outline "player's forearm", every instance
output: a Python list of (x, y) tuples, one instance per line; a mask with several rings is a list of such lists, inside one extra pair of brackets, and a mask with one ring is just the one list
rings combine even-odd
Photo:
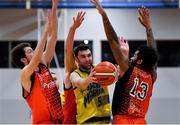
[(43, 51), (45, 47), (48, 35), (49, 32), (46, 30), (45, 30), (40, 41), (38, 43), (34, 52), (34, 54), (30, 62), (26, 71), (27, 76), (30, 76), (34, 71), (42, 60), (43, 55)]
[[(154, 48), (157, 52), (157, 45), (155, 40), (154, 39), (153, 33), (151, 28), (146, 28), (147, 40), (147, 44), (148, 46)], [(154, 82), (155, 81), (157, 77), (157, 71), (156, 73), (157, 67), (157, 62), (154, 67), (153, 67), (151, 72), (152, 74)]]
[(57, 35), (53, 35), (53, 32), (47, 42), (45, 51), (43, 55), (43, 57), (41, 61), (43, 61), (43, 63), (47, 65), (48, 66), (49, 66), (53, 58), (53, 56), (55, 52), (55, 48), (57, 41)]
[(58, 29), (58, 17), (56, 13), (54, 17), (53, 15), (52, 22), (52, 29), (51, 27), (52, 31), (51, 29), (51, 35), (50, 33), (51, 37), (57, 37)]
[(128, 64), (128, 63), (124, 56), (123, 55), (122, 51), (121, 51), (119, 42), (118, 41), (118, 37), (111, 24), (106, 14), (101, 15), (103, 16), (103, 22), (106, 35), (111, 49), (115, 59), (116, 59), (116, 62), (119, 63), (117, 64), (121, 66), (123, 71), (127, 70)]
[(52, 35), (57, 36), (58, 28), (58, 12), (57, 7), (58, 7), (57, 3), (53, 3), (52, 10)]
[(53, 11), (52, 9), (53, 14), (52, 12), (52, 16), (51, 29), (51, 32), (50, 32), (48, 41), (46, 47), (42, 61), (43, 61), (43, 64), (44, 62), (47, 66), (50, 65), (51, 61), (52, 61), (55, 50), (55, 48), (57, 41), (57, 32), (58, 26), (57, 17), (56, 10)]
[(110, 44), (111, 43), (116, 42), (118, 45), (118, 37), (113, 27), (112, 26), (106, 13), (102, 7), (99, 3), (98, 1), (97, 3), (95, 2), (96, 7), (100, 14), (101, 14), (103, 21), (105, 33), (107, 38)]
[(50, 58), (52, 58), (54, 54), (55, 50), (55, 48), (57, 41), (57, 36), (55, 35), (53, 35), (48, 39), (47, 43), (45, 52), (46, 52), (47, 59)]
[(90, 83), (89, 83), (87, 78), (83, 79), (81, 79), (76, 82), (76, 86), (79, 88), (83, 90), (87, 89), (87, 88)]
[(57, 9), (58, 6), (53, 4), (52, 9), (52, 13), (54, 18), (57, 14), (57, 11), (58, 7)]
[(148, 46), (153, 48), (157, 50), (156, 40), (155, 42), (154, 38), (153, 33), (151, 28), (146, 28), (147, 42), (147, 44)]
[(73, 49), (74, 36), (75, 34), (76, 29), (72, 27), (70, 27), (68, 35), (66, 41), (66, 51), (72, 51)]
[(71, 27), (70, 29), (66, 40), (65, 51), (66, 56), (71, 56), (73, 53), (74, 37), (75, 35), (75, 29)]
[(70, 80), (73, 85), (74, 86), (83, 90), (87, 89), (88, 85), (90, 84), (89, 81), (88, 77), (83, 79), (78, 75), (74, 72), (72, 74), (71, 72), (70, 79)]
[(75, 61), (73, 53), (74, 36), (75, 32), (74, 29), (72, 32), (71, 28), (67, 38), (65, 48), (65, 72), (72, 72), (74, 65)]
[(46, 44), (49, 33), (48, 29), (45, 29), (40, 40), (39, 42), (38, 40), (38, 43), (34, 53), (34, 57), (35, 59), (40, 61), (43, 54), (44, 48), (45, 48), (45, 44)]
[(110, 43), (115, 42), (118, 44), (118, 37), (115, 31), (110, 22), (106, 13), (104, 14), (102, 14), (103, 21), (105, 33), (107, 37), (107, 38)]

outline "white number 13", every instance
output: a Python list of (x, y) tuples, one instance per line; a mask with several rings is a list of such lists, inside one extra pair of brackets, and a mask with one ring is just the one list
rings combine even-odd
[(138, 84), (139, 84), (139, 80), (136, 76), (136, 78), (134, 78), (134, 84), (129, 94), (134, 97), (136, 97), (141, 100), (144, 100), (147, 95), (148, 89), (148, 84), (142, 81), (140, 84), (140, 89), (141, 87), (142, 91), (137, 90)]

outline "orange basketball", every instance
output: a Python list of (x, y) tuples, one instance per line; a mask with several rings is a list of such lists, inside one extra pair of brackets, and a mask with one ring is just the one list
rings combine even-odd
[(116, 79), (116, 68), (112, 63), (105, 61), (100, 63), (95, 67), (96, 75), (95, 73), (95, 77), (97, 80), (102, 86), (106, 86), (110, 85), (114, 83)]

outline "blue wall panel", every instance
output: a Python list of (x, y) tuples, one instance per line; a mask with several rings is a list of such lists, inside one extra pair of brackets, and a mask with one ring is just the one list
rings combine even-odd
[[(108, 8), (137, 8), (143, 6), (145, 6), (149, 8), (178, 8), (178, 0), (103, 0), (102, 3), (103, 7)], [(64, 1), (60, 0), (59, 8), (94, 8), (94, 6), (88, 1), (90, 0), (68, 0)], [(26, 0), (0, 0), (0, 8), (25, 8), (26, 4)], [(31, 0), (31, 8), (50, 8), (51, 6), (51, 0)]]

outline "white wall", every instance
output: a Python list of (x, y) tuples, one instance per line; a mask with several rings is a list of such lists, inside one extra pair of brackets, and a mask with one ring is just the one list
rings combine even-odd
[[(178, 77), (180, 73), (180, 68), (158, 68), (158, 77), (157, 81), (154, 86), (153, 94), (152, 99), (147, 117), (148, 123), (161, 124), (171, 124), (176, 123), (180, 124), (180, 107), (179, 109), (180, 101), (180, 95), (178, 91), (180, 88), (180, 81)], [(19, 70), (15, 69), (0, 69), (0, 123), (30, 123), (30, 113), (28, 108), (21, 96), (21, 88), (18, 77), (19, 77)], [(0, 11), (0, 20), (0, 40), (37, 40), (37, 10), (17, 10), (13, 9), (7, 10), (2, 8)], [(107, 12), (110, 19), (118, 35), (123, 36), (127, 39), (132, 40), (144, 40), (146, 36), (143, 27), (139, 23), (137, 19), (137, 10), (133, 9), (115, 9), (109, 10), (108, 8)], [(152, 24), (154, 35), (156, 39), (180, 39), (180, 10), (176, 9), (154, 9), (151, 11), (152, 19)], [(94, 63), (100, 62), (100, 40), (106, 39), (104, 32), (101, 18), (97, 11), (92, 9), (86, 10), (86, 15), (85, 20), (83, 24), (76, 34), (76, 39), (90, 39), (94, 41), (93, 48), (96, 53), (94, 53)], [(66, 10), (64, 9), (61, 16), (59, 20), (59, 39), (64, 40), (67, 35), (68, 30), (72, 22), (72, 17), (76, 15), (79, 10), (75, 9)], [(58, 79), (62, 79), (64, 70), (57, 71), (57, 69), (53, 69), (62, 77)], [(110, 88), (111, 98), (113, 91), (113, 85)]]
[[(37, 10), (32, 10), (12, 9), (8, 10), (3, 8), (0, 12), (1, 15), (7, 15), (0, 17), (0, 40), (38, 40), (37, 20), (38, 22), (37, 14)], [(138, 16), (137, 9), (106, 9), (107, 13), (111, 22), (119, 36), (122, 36), (129, 40), (141, 40), (146, 39), (146, 35), (143, 27), (139, 23), (137, 18)], [(169, 39), (173, 40), (180, 39), (180, 9), (152, 9), (151, 12), (152, 26), (155, 38), (158, 39), (165, 40)], [(89, 39), (94, 41), (93, 47), (94, 55), (94, 63), (100, 62), (100, 57), (101, 53), (100, 49), (100, 40), (106, 39), (101, 18), (98, 12), (94, 9), (83, 9), (86, 13), (85, 20), (82, 25), (79, 29), (76, 34), (75, 39), (80, 40)], [(58, 40), (65, 40), (70, 26), (72, 25), (72, 19), (79, 11), (83, 11), (80, 9), (60, 9), (61, 14), (59, 20), (59, 33)]]
[[(9, 10), (5, 9), (1, 9), (0, 12), (1, 15), (5, 15), (0, 17), (0, 40), (15, 40), (13, 39), (20, 40), (37, 40), (37, 10), (31, 10), (11, 9)], [(128, 39), (145, 39), (145, 33), (143, 27), (139, 23), (137, 18), (138, 14), (136, 9), (106, 9), (107, 13), (117, 33), (118, 34), (123, 36)], [(151, 12), (152, 25), (154, 33), (156, 39), (180, 39), (180, 9), (152, 9)], [(77, 39), (91, 39), (95, 40), (98, 38), (105, 39), (105, 35), (104, 32), (101, 18), (97, 11), (93, 9), (83, 9), (86, 13), (85, 20), (83, 24), (77, 33), (76, 36)], [(72, 17), (76, 15), (78, 11), (81, 11), (81, 9), (61, 9), (60, 23), (59, 26), (60, 30), (59, 35), (59, 39), (63, 39), (65, 38), (69, 28), (72, 23)]]

